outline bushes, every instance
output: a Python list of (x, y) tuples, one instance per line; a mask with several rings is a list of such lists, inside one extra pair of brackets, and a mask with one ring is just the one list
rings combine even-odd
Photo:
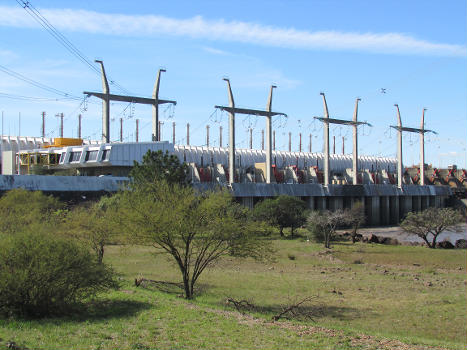
[(37, 233), (25, 232), (2, 238), (0, 242), (0, 313), (6, 316), (15, 315), (39, 317), (54, 314), (60, 314), (66, 312), (71, 305), (81, 301), (85, 298), (94, 296), (99, 292), (118, 286), (111, 269), (102, 264), (98, 264), (88, 250), (73, 240), (57, 237), (47, 233)]

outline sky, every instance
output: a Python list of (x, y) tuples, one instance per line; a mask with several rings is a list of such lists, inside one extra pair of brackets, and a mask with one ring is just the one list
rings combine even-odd
[[(172, 141), (172, 122), (176, 123), (176, 143), (186, 144), (186, 124), (190, 122), (190, 145), (206, 145), (206, 125), (210, 125), (210, 146), (219, 146), (219, 127), (223, 126), (223, 146), (227, 144), (228, 114), (215, 110), (214, 105), (228, 105), (228, 97), (224, 77), (230, 78), (236, 106), (259, 109), (265, 109), (271, 84), (275, 85), (272, 107), (274, 111), (286, 113), (287, 117), (275, 117), (273, 123), (276, 134), (276, 149), (288, 150), (288, 133), (292, 133), (292, 151), (299, 151), (299, 134), (302, 133), (302, 150), (307, 152), (311, 133), (312, 152), (321, 152), (323, 145), (323, 126), (312, 117), (324, 115), (321, 92), (325, 92), (331, 118), (352, 119), (356, 98), (361, 98), (358, 118), (373, 125), (359, 128), (359, 152), (363, 155), (395, 157), (397, 150), (397, 134), (390, 126), (398, 123), (394, 103), (399, 105), (403, 126), (419, 128), (423, 108), (427, 108), (424, 128), (436, 131), (425, 135), (426, 162), (440, 168), (453, 164), (466, 169), (467, 115), (467, 4), (464, 0), (440, 1), (303, 0), (171, 1), (73, 1), (31, 0), (25, 9), (21, 0), (0, 0), (0, 110), (3, 114), (3, 134), (40, 137), (42, 112), (46, 112), (46, 136), (59, 137), (59, 113), (65, 113), (64, 137), (77, 137), (78, 114), (82, 114), (82, 137), (99, 140), (102, 132), (102, 103), (95, 97), (84, 99), (83, 91), (103, 91), (95, 59), (103, 60), (110, 83), (111, 93), (151, 97), (158, 69), (163, 68), (159, 98), (178, 101), (175, 107), (160, 106), (163, 139)], [(122, 117), (124, 141), (135, 141), (135, 121), (139, 118), (139, 141), (151, 140), (151, 106), (115, 102), (111, 104), (111, 140), (119, 141)], [(261, 131), (266, 125), (263, 117), (236, 115), (236, 147), (249, 148), (249, 128), (253, 128), (253, 148), (261, 149)], [(330, 126), (331, 148), (336, 137), (336, 153), (342, 153), (343, 137), (345, 154), (352, 151), (352, 129), (347, 126)], [(403, 133), (404, 166), (419, 163), (419, 134)], [(31, 16), (31, 10), (43, 17), (56, 30), (55, 35), (67, 40), (83, 59), (79, 59)]]

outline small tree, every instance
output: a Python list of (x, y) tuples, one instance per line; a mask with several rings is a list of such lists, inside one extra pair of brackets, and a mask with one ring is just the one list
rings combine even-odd
[(120, 225), (116, 212), (119, 198), (118, 194), (110, 197), (102, 197), (100, 201), (89, 207), (84, 207), (76, 208), (68, 214), (67, 226), (68, 234), (70, 234), (79, 240), (84, 242), (89, 245), (96, 255), (97, 262), (101, 264), (103, 261), (105, 248), (108, 244), (113, 243), (119, 240)]
[(179, 159), (174, 155), (170, 155), (167, 150), (164, 154), (161, 150), (155, 151), (148, 150), (144, 156), (141, 164), (135, 161), (134, 162), (134, 166), (129, 175), (132, 178), (135, 185), (139, 185), (147, 183), (155, 183), (161, 181), (165, 181), (169, 183), (186, 184), (187, 180), (188, 166), (184, 163), (180, 163)]
[(327, 211), (313, 211), (309, 216), (307, 222), (309, 231), (313, 234), (317, 235), (321, 235), (323, 238), (325, 248), (331, 248), (331, 242), (334, 236), (335, 236), (335, 232), (338, 226), (344, 225), (349, 223), (349, 215), (348, 211), (339, 210), (335, 211)]
[(290, 226), (292, 238), (294, 235), (294, 230), (299, 227), (300, 227), (306, 223), (306, 203), (296, 197), (284, 195), (282, 195), (274, 199), (267, 199), (257, 204), (254, 209), (255, 217), (266, 221), (270, 224), (279, 228), (280, 234), (282, 237), (284, 236), (283, 229)]
[(358, 229), (364, 223), (366, 218), (365, 217), (364, 207), (362, 202), (356, 202), (352, 207), (347, 213), (348, 215), (348, 224), (351, 225), (352, 229), (351, 235), (352, 241), (352, 243), (355, 243)]
[(181, 273), (184, 287), (185, 296), (188, 300), (194, 296), (194, 287), (200, 276), (205, 269), (215, 264), (223, 255), (228, 254), (244, 257), (263, 258), (269, 251), (269, 244), (265, 241), (258, 239), (255, 229), (254, 224), (247, 220), (247, 209), (234, 202), (230, 194), (224, 191), (220, 192), (198, 193), (192, 188), (162, 181), (154, 184), (147, 184), (130, 192), (125, 193), (122, 202), (121, 214), (125, 221), (131, 224), (131, 236), (136, 242), (150, 244), (158, 250), (167, 253), (174, 259)]
[(457, 225), (462, 221), (462, 216), (460, 212), (451, 208), (429, 208), (420, 212), (409, 212), (405, 219), (401, 222), (401, 228), (407, 233), (416, 235), (424, 240), (429, 248), (436, 248), (436, 242), (439, 235), (442, 231), (460, 232), (461, 228)]
[(34, 230), (44, 230), (50, 225), (55, 225), (66, 216), (63, 210), (64, 206), (57, 198), (45, 195), (39, 191), (28, 191), (24, 189), (15, 189), (9, 191), (0, 198), (0, 233), (10, 234), (21, 231), (28, 227), (34, 226)]

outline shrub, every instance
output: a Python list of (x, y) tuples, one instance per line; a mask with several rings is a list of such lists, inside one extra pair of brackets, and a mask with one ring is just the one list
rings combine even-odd
[(117, 287), (113, 271), (105, 265), (97, 263), (87, 248), (72, 240), (53, 236), (47, 233), (38, 233), (24, 232), (8, 237), (4, 237), (0, 242), (0, 313), (6, 316), (14, 315), (38, 317), (49, 315), (63, 314), (69, 310), (71, 306), (86, 298), (95, 296), (98, 292)]

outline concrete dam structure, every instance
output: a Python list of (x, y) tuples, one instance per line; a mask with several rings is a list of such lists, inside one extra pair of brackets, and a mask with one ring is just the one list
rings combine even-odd
[[(425, 164), (424, 135), (432, 131), (424, 128), (425, 109), (423, 109), (420, 128), (403, 127), (399, 107), (396, 103), (397, 125), (392, 126), (398, 133), (397, 158), (373, 157), (358, 154), (358, 126), (371, 124), (357, 120), (360, 99), (356, 99), (353, 118), (349, 120), (331, 118), (329, 112), (325, 94), (321, 93), (323, 105), (323, 117), (313, 117), (323, 124), (323, 152), (311, 152), (311, 143), (309, 152), (292, 152), (289, 144), (289, 151), (275, 150), (275, 132), (272, 128), (272, 118), (286, 114), (272, 110), (273, 84), (270, 89), (265, 109), (240, 108), (236, 106), (229, 79), (226, 79), (229, 105), (214, 107), (229, 114), (228, 147), (222, 147), (222, 130), (220, 137), (220, 147), (209, 147), (209, 126), (207, 126), (206, 146), (194, 146), (189, 144), (189, 123), (187, 127), (186, 145), (179, 145), (161, 140), (161, 135), (158, 106), (163, 103), (175, 105), (176, 101), (159, 99), (160, 76), (165, 70), (159, 70), (151, 98), (111, 94), (102, 61), (98, 61), (101, 67), (103, 92), (83, 92), (87, 97), (93, 96), (102, 100), (102, 141), (86, 141), (78, 139), (57, 138), (53, 139), (2, 137), (2, 174), (0, 178), (0, 192), (19, 187), (51, 193), (55, 192), (80, 194), (84, 195), (99, 192), (113, 192), (125, 186), (134, 161), (140, 162), (147, 151), (160, 151), (175, 155), (189, 166), (189, 180), (196, 189), (207, 190), (219, 187), (226, 187), (238, 201), (251, 208), (260, 200), (284, 194), (299, 197), (308, 203), (311, 209), (322, 210), (326, 209), (333, 210), (351, 208), (358, 202), (363, 203), (368, 224), (373, 225), (397, 224), (409, 211), (419, 211), (429, 207), (443, 207), (449, 205), (450, 197), (466, 198), (467, 172), (453, 167), (445, 170), (433, 168)], [(121, 142), (110, 142), (110, 101), (116, 101), (152, 105), (152, 142)], [(265, 118), (265, 136), (261, 150), (250, 149), (237, 149), (235, 139), (235, 117), (239, 114)], [(351, 127), (353, 132), (353, 148), (351, 154), (330, 154), (329, 124), (338, 124)], [(409, 168), (403, 166), (402, 132), (418, 133), (420, 137), (420, 165)]]

